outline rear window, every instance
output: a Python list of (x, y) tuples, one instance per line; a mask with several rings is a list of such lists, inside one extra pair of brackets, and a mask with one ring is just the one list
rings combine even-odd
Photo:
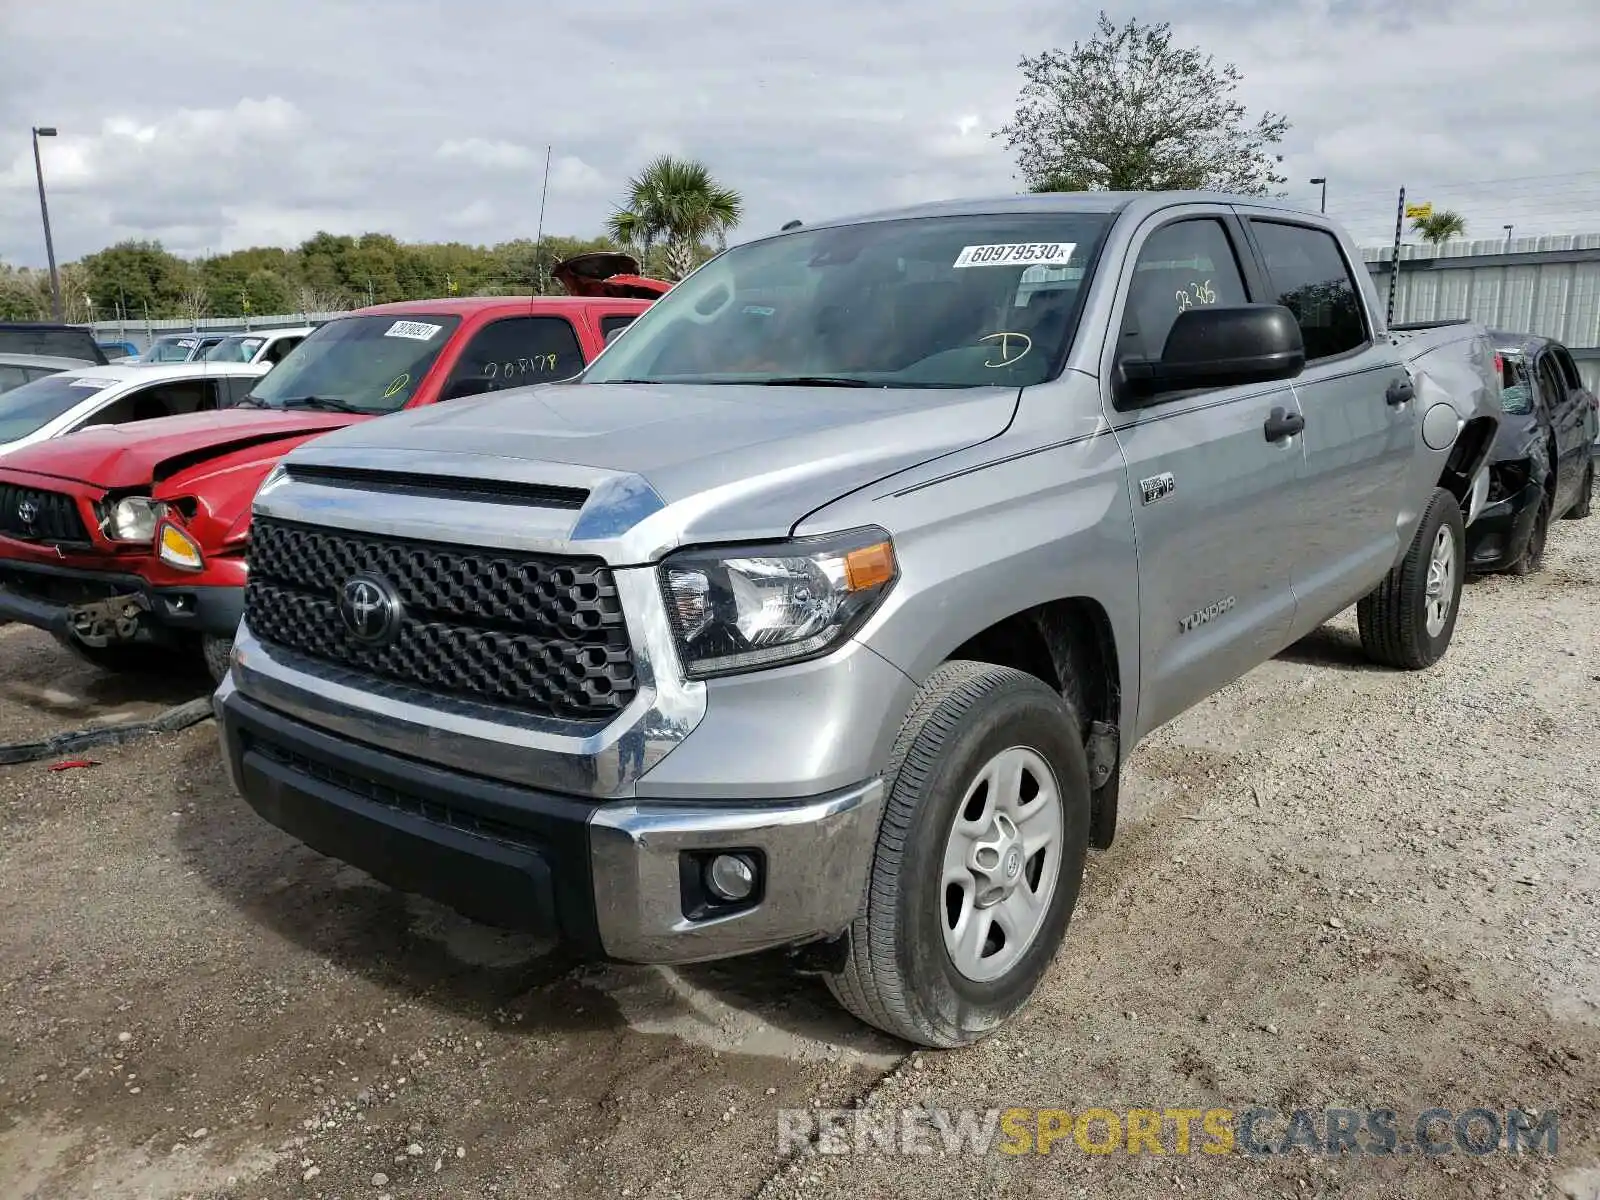
[(0, 445), (26, 437), (110, 385), (110, 381), (62, 373), (51, 375), (0, 394)]
[(250, 362), (265, 340), (261, 336), (227, 337), (215, 345), (204, 355), (207, 361), (242, 363)]
[(0, 327), (0, 352), (70, 358), (101, 365), (108, 361), (88, 329), (65, 326), (35, 325), (24, 323), (2, 323)]

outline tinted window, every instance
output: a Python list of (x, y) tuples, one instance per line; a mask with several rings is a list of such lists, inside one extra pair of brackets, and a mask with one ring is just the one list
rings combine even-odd
[(215, 393), (211, 380), (183, 380), (142, 388), (125, 395), (87, 419), (79, 428), (134, 422), (190, 413), (217, 407)]
[(1335, 237), (1324, 230), (1272, 222), (1252, 221), (1252, 227), (1279, 303), (1292, 310), (1300, 326), (1308, 362), (1355, 350), (1367, 342), (1360, 297)]
[(258, 380), (256, 376), (230, 377), (216, 380), (222, 394), (219, 398), (219, 407), (230, 407), (236, 405), (252, 391)]
[(1159, 229), (1146, 240), (1136, 259), (1123, 319), (1119, 352), (1123, 356), (1153, 360), (1161, 357), (1169, 331), (1180, 313), (1192, 307), (1248, 304), (1248, 297), (1233, 248), (1223, 225), (1214, 219), (1184, 220)]
[(633, 322), (636, 318), (636, 314), (615, 314), (602, 317), (600, 323), (602, 334), (605, 340), (609, 341), (615, 333), (619, 332)]
[(0, 393), (14, 389), (29, 381), (29, 375), (23, 368), (19, 367), (0, 364)]
[(299, 345), (301, 338), (297, 337), (279, 338), (269, 346), (263, 357), (263, 361), (275, 364), (282, 361), (292, 349)]
[[(1084, 273), (1109, 218), (1105, 214), (1030, 213), (910, 218), (799, 230), (730, 248), (653, 303), (603, 357), (582, 376), (586, 385), (631, 379), (723, 385), (759, 383), (806, 385), (820, 376), (836, 386), (893, 387), (1026, 386), (1051, 377), (1074, 333)], [(1024, 276), (1038, 267), (1051, 268), (1051, 279), (1033, 277), (1021, 304)]]
[(326, 399), (370, 413), (396, 412), (408, 401), (459, 325), (460, 316), (420, 312), (395, 315), (352, 316), (331, 320), (306, 338), (298, 348), (257, 383), (251, 395), (272, 407), (306, 403), (306, 397)]
[(459, 357), (441, 398), (450, 399), (569, 378), (582, 370), (584, 363), (581, 347), (572, 325), (564, 318), (548, 316), (527, 316), (496, 321), (474, 334)]
[(114, 381), (58, 373), (0, 394), (0, 443), (16, 440), (31, 434), (106, 388), (114, 385)]
[(1567, 389), (1556, 366), (1554, 356), (1547, 352), (1539, 358), (1537, 372), (1540, 398), (1547, 411), (1560, 403), (1565, 398)]
[(1550, 353), (1554, 359), (1560, 373), (1569, 389), (1578, 389), (1583, 386), (1581, 376), (1575, 363), (1564, 346), (1555, 345), (1550, 348)]

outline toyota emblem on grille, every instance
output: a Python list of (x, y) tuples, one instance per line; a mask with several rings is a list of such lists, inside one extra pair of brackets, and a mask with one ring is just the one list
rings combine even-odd
[(32, 533), (39, 515), (39, 505), (34, 499), (24, 499), (17, 505), (16, 514), (20, 522), (28, 532)]
[(372, 576), (355, 576), (346, 581), (340, 593), (339, 612), (344, 623), (357, 638), (372, 645), (383, 645), (392, 640), (399, 628), (401, 609), (399, 599), (386, 581)]

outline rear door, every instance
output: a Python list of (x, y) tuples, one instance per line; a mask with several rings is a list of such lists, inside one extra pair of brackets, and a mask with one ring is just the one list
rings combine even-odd
[(1251, 216), (1247, 223), (1271, 292), (1268, 300), (1291, 309), (1300, 325), (1308, 362), (1292, 386), (1306, 422), (1303, 438), (1306, 469), (1291, 518), (1298, 530), (1293, 549), (1294, 589), (1299, 605), (1293, 636), (1297, 640), (1374, 588), (1400, 553), (1399, 521), (1417, 437), (1415, 402), (1390, 403), (1389, 388), (1410, 381), (1393, 348), (1376, 340), (1355, 271), (1338, 238), (1325, 228), (1275, 217)]
[[(1590, 418), (1590, 398), (1581, 388), (1575, 366), (1559, 345), (1549, 343), (1535, 361), (1539, 392), (1549, 406), (1548, 416), (1554, 437), (1557, 462), (1557, 484), (1554, 500), (1554, 515), (1562, 515), (1576, 501), (1591, 452)], [(1570, 376), (1565, 368), (1571, 366)]]
[(1263, 427), (1275, 409), (1297, 412), (1293, 390), (1284, 382), (1173, 393), (1129, 408), (1112, 386), (1122, 358), (1158, 359), (1178, 313), (1194, 305), (1238, 305), (1261, 299), (1237, 220), (1203, 208), (1150, 219), (1136, 234), (1115, 304), (1116, 342), (1108, 372), (1107, 409), (1128, 466), (1138, 557), (1141, 639), (1140, 734), (1163, 723), (1284, 647), (1294, 614), (1291, 566), (1297, 533), (1293, 498), (1304, 464), (1298, 435), (1269, 442)]

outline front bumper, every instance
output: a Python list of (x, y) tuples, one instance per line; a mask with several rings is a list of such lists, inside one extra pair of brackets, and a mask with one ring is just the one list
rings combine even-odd
[(17, 621), (62, 634), (71, 628), (74, 609), (118, 596), (134, 597), (142, 612), (140, 622), (147, 634), (188, 631), (232, 637), (242, 618), (244, 602), (243, 586), (193, 585), (154, 585), (137, 574), (54, 566), (0, 558), (0, 619)]
[(1535, 480), (1513, 495), (1486, 505), (1466, 532), (1467, 570), (1473, 572), (1491, 572), (1505, 569), (1520, 558), (1532, 533), (1544, 493), (1542, 483)]
[[(883, 797), (878, 778), (817, 797), (744, 802), (599, 800), (514, 785), (404, 757), (329, 733), (263, 706), (238, 691), (230, 675), (214, 696), (224, 755), (234, 784), (260, 816), (319, 851), (360, 868), (398, 889), (426, 895), (487, 924), (554, 934), (579, 954), (634, 962), (675, 963), (713, 959), (829, 937), (844, 931), (864, 903)], [(761, 884), (744, 906), (708, 905), (697, 868), (709, 851), (744, 851), (762, 864)]]

